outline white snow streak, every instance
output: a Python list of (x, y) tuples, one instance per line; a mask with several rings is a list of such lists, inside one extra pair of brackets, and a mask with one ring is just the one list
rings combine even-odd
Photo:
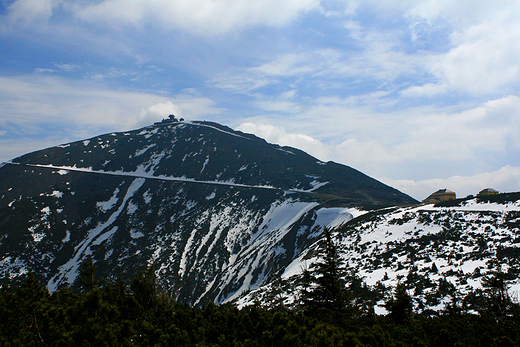
[(236, 183), (229, 181), (202, 181), (191, 178), (166, 176), (162, 175), (158, 176), (154, 176), (145, 170), (139, 170), (135, 172), (112, 171), (94, 170), (90, 167), (86, 168), (79, 168), (75, 166), (58, 166), (34, 164), (23, 164), (27, 166), (56, 169), (80, 172), (98, 174), (132, 177), (139, 178), (160, 180), (164, 181), (181, 182), (215, 185), (235, 187), (276, 190), (282, 190), (273, 186), (261, 185), (248, 185)]
[(56, 290), (58, 283), (65, 279), (69, 283), (73, 282), (77, 275), (77, 270), (84, 255), (90, 252), (90, 246), (97, 243), (93, 243), (95, 240), (100, 239), (100, 243), (110, 237), (118, 228), (113, 228), (106, 232), (104, 231), (111, 226), (116, 220), (125, 207), (126, 203), (145, 182), (144, 178), (137, 178), (132, 182), (127, 191), (125, 196), (118, 209), (110, 216), (106, 222), (98, 224), (95, 228), (89, 231), (88, 236), (77, 248), (75, 255), (65, 264), (60, 267), (60, 272), (48, 282), (48, 289), (52, 291)]

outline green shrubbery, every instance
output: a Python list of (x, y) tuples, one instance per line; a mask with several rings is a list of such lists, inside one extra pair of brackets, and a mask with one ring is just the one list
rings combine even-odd
[(389, 313), (385, 316), (374, 315), (372, 307), (352, 290), (348, 291), (340, 278), (341, 265), (332, 239), (326, 231), (320, 261), (307, 272), (308, 284), (302, 296), (303, 300), (297, 309), (290, 310), (280, 305), (272, 308), (253, 306), (240, 309), (230, 305), (209, 304), (203, 307), (192, 307), (175, 303), (173, 299), (160, 291), (152, 266), (138, 274), (130, 284), (117, 280), (101, 283), (94, 278), (95, 266), (89, 259), (82, 264), (78, 278), (84, 290), (79, 294), (63, 288), (51, 294), (38, 281), (33, 274), (29, 274), (24, 282), (17, 288), (3, 287), (0, 291), (0, 346), (231, 346), (235, 347), (282, 346), (514, 346), (520, 345), (520, 306), (511, 299), (507, 291), (506, 277), (499, 272), (483, 279), (483, 288), (462, 299), (455, 295), (443, 312), (413, 313), (413, 299), (401, 284), (385, 304)]

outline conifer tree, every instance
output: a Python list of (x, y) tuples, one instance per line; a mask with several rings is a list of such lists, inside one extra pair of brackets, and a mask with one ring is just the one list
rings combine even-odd
[(42, 318), (46, 309), (49, 297), (48, 291), (41, 285), (32, 272), (29, 273), (25, 283), (24, 283), (17, 289), (16, 294), (17, 303), (16, 304), (16, 309), (21, 313), (20, 318), (19, 326), (20, 337), (23, 345), (29, 345), (29, 341), (34, 342), (36, 346), (40, 346), (44, 345), (43, 320)]
[(135, 298), (143, 308), (147, 310), (154, 308), (157, 303), (158, 297), (157, 279), (155, 274), (154, 265), (150, 264), (146, 269), (138, 273), (131, 283), (131, 289), (133, 293)]
[(96, 267), (92, 258), (87, 256), (81, 263), (79, 269), (79, 275), (77, 279), (83, 290), (87, 291), (91, 291), (97, 286), (98, 282), (95, 277)]
[(518, 318), (520, 313), (520, 305), (516, 302), (513, 301), (508, 291), (509, 287), (506, 273), (499, 271), (495, 271), (483, 279), (482, 284), (484, 291), (484, 304), (481, 310), (481, 313), (486, 313), (491, 315), (494, 319), (501, 320), (510, 317)]
[(338, 246), (334, 239), (330, 229), (324, 228), (319, 253), (319, 260), (311, 266), (309, 270), (305, 270), (303, 275), (306, 286), (303, 292), (303, 305), (306, 310), (311, 312), (340, 313), (355, 312), (350, 305), (352, 297), (346, 288), (346, 284), (343, 278), (344, 273), (343, 262), (338, 251)]
[(402, 284), (398, 284), (396, 287), (394, 296), (384, 304), (388, 312), (388, 316), (393, 319), (395, 323), (400, 324), (410, 320), (412, 312), (413, 305), (411, 296), (407, 292), (405, 286)]

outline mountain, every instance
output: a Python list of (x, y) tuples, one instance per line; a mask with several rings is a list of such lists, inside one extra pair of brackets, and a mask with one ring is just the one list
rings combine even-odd
[(269, 284), (317, 241), (323, 227), (337, 227), (352, 219), (353, 208), (368, 209), (417, 203), (414, 199), (349, 167), (331, 162), (323, 162), (297, 149), (270, 144), (259, 138), (212, 122), (165, 122), (133, 131), (108, 134), (27, 154), (0, 166), (0, 272), (4, 281), (15, 281), (31, 270), (45, 280), (50, 291), (75, 282), (81, 260), (92, 256), (100, 278), (132, 277), (149, 263), (153, 263), (162, 287), (180, 302), (200, 304), (210, 301), (219, 303), (238, 298), (243, 293)]
[[(387, 208), (374, 211), (358, 211), (356, 217), (335, 229), (340, 255), (346, 265), (346, 271), (343, 278), (356, 294), (366, 295), (377, 304), (376, 312), (385, 313), (384, 304), (398, 283), (404, 285), (413, 297), (416, 312), (441, 309), (455, 297), (459, 299), (482, 287), (483, 279), (495, 272), (503, 272), (509, 284), (512, 297), (517, 298), (520, 291), (520, 193), (505, 193), (491, 196), (480, 196), (431, 204)], [(275, 297), (290, 306), (297, 302), (300, 286), (301, 270), (316, 261), (318, 242), (306, 249), (288, 266), (280, 273), (280, 280), (257, 289), (240, 298), (238, 304), (242, 306), (258, 301), (271, 304)], [(356, 210), (350, 210), (354, 215)]]

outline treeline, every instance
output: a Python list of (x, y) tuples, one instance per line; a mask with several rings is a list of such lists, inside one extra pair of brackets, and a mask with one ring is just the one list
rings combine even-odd
[(375, 315), (371, 306), (356, 296), (342, 280), (342, 264), (330, 232), (325, 230), (320, 260), (304, 273), (304, 287), (301, 293), (301, 303), (291, 310), (283, 306), (263, 307), (255, 305), (240, 309), (234, 306), (209, 304), (202, 307), (193, 307), (179, 304), (159, 289), (152, 265), (140, 273), (129, 283), (120, 279), (100, 283), (95, 276), (95, 264), (89, 259), (82, 263), (78, 280), (82, 290), (78, 292), (63, 288), (50, 294), (31, 273), (18, 288), (3, 287), (0, 291), (0, 346), (255, 346), (520, 346), (520, 306), (508, 295), (505, 277), (497, 272), (483, 282), (484, 289), (472, 294), (471, 304), (465, 305), (454, 299), (441, 312), (416, 314), (413, 310), (413, 299), (402, 285), (398, 286), (393, 295), (386, 303), (388, 314), (384, 316)]

